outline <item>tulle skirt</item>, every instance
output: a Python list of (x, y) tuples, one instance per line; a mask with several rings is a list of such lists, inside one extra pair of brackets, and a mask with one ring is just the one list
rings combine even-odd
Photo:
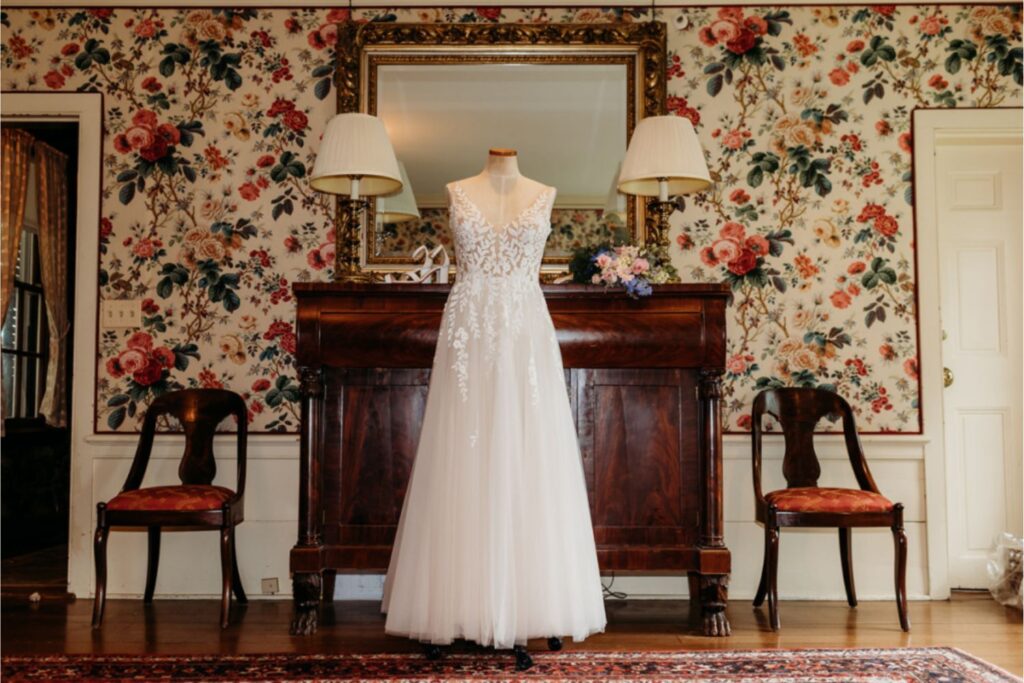
[(560, 353), (543, 295), (536, 282), (484, 281), (456, 283), (446, 307), (434, 362), (419, 444), (402, 510), (384, 589), (382, 611), (387, 613), (385, 632), (443, 645), (460, 638), (505, 649), (534, 637), (569, 636), (578, 641), (604, 629), (606, 620), (585, 482)]

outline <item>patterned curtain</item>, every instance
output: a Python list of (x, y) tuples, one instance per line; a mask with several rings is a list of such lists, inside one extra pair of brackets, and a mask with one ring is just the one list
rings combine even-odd
[(23, 130), (4, 128), (0, 132), (2, 139), (2, 256), (2, 299), (0, 299), (0, 317), (6, 318), (13, 288), (14, 271), (17, 260), (25, 211), (31, 153), (35, 139)]
[(39, 242), (40, 272), (48, 320), (49, 336), (49, 352), (45, 390), (40, 406), (40, 413), (51, 426), (67, 427), (67, 408), (66, 395), (67, 379), (66, 356), (66, 339), (69, 329), (67, 293), (68, 289), (67, 270), (68, 219), (67, 212), (68, 191), (67, 184), (67, 156), (46, 144), (36, 143), (36, 157), (38, 166)]

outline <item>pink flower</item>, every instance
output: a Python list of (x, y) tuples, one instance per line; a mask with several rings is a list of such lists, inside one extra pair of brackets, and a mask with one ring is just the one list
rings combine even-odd
[(709, 30), (717, 42), (726, 43), (737, 38), (740, 34), (740, 28), (735, 22), (727, 20), (719, 20), (714, 22), (710, 25)]
[(876, 218), (873, 225), (876, 231), (886, 237), (892, 237), (899, 231), (899, 225), (897, 220), (891, 216), (885, 215)]
[(829, 74), (829, 78), (832, 83), (837, 86), (844, 86), (849, 82), (850, 78), (848, 72), (840, 68), (835, 68)]
[(146, 127), (136, 126), (132, 126), (124, 135), (125, 140), (131, 149), (142, 149), (152, 144), (155, 137), (152, 129)]
[(739, 242), (743, 241), (745, 237), (745, 228), (741, 223), (730, 221), (724, 224), (720, 230), (720, 237), (724, 239), (730, 239)]
[(718, 265), (718, 261), (711, 247), (706, 247), (701, 250), (700, 255), (702, 262), (709, 267), (713, 267)]
[(139, 350), (130, 348), (121, 352), (117, 358), (117, 364), (124, 373), (134, 373), (146, 366), (149, 362), (146, 354)]
[(132, 122), (135, 126), (143, 126), (154, 130), (158, 124), (158, 120), (156, 115), (152, 110), (141, 109), (133, 115)]
[(138, 258), (146, 259), (154, 257), (161, 246), (162, 248), (162, 242), (159, 240), (145, 239), (140, 239), (134, 246), (132, 250), (133, 254)]
[(852, 300), (851, 296), (846, 292), (842, 290), (837, 290), (830, 296), (830, 300), (834, 307), (841, 309), (845, 309), (851, 304)]
[(866, 269), (866, 264), (861, 261), (856, 261), (851, 263), (847, 269), (847, 273), (851, 275), (855, 275), (864, 272)]
[(148, 333), (141, 331), (137, 331), (130, 336), (126, 344), (127, 348), (138, 350), (148, 353), (152, 350), (153, 346), (152, 336)]
[(646, 272), (650, 269), (650, 264), (646, 259), (642, 258), (638, 258), (633, 261), (632, 266), (632, 272), (635, 274), (642, 274)]
[(245, 199), (251, 201), (256, 200), (260, 194), (259, 188), (255, 184), (248, 182), (241, 185), (238, 189), (239, 194)]
[(904, 372), (912, 379), (916, 380), (919, 376), (919, 368), (917, 358), (907, 358), (903, 365)]
[(722, 137), (722, 145), (732, 150), (739, 150), (747, 139), (751, 136), (750, 132), (738, 128), (727, 132)]
[(922, 33), (928, 36), (934, 36), (940, 34), (947, 23), (947, 20), (943, 17), (937, 14), (921, 19), (920, 25), (920, 29)]
[(846, 47), (846, 50), (851, 53), (859, 52), (864, 49), (866, 43), (862, 40), (857, 39), (849, 42)]
[(607, 253), (603, 253), (598, 255), (595, 261), (596, 264), (599, 268), (604, 269), (610, 265), (612, 259)]
[(729, 239), (722, 239), (715, 242), (711, 246), (711, 250), (716, 260), (728, 263), (739, 256), (741, 249), (739, 245), (736, 241)]
[(726, 48), (735, 54), (744, 54), (753, 48), (757, 40), (757, 36), (750, 30), (744, 29), (736, 38), (731, 40), (726, 43)]
[(748, 16), (743, 21), (743, 27), (756, 35), (766, 35), (768, 28), (767, 22), (762, 17), (756, 16)]
[(738, 354), (731, 357), (727, 360), (726, 366), (727, 372), (738, 375), (746, 371), (747, 364), (744, 355)]

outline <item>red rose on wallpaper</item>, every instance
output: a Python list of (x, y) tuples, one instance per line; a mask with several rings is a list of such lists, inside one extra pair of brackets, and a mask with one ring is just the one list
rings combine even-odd
[(271, 155), (262, 155), (257, 161), (256, 165), (260, 168), (266, 168), (273, 165), (275, 161), (275, 157)]
[(65, 77), (59, 71), (52, 70), (45, 74), (43, 79), (47, 86), (53, 89), (59, 89), (63, 87), (65, 83)]
[(293, 130), (297, 132), (303, 131), (308, 126), (308, 117), (302, 112), (294, 109), (284, 113), (282, 119), (285, 124)]
[(262, 378), (255, 381), (252, 386), (252, 390), (256, 392), (260, 392), (265, 391), (270, 388), (271, 382), (264, 378)]
[(840, 68), (835, 68), (829, 74), (829, 78), (832, 83), (837, 86), (843, 86), (849, 83), (850, 77), (849, 73), (845, 70)]
[(730, 201), (740, 205), (748, 203), (751, 198), (743, 188), (737, 188), (731, 192), (729, 197)]
[(64, 56), (70, 56), (74, 55), (79, 52), (80, 46), (76, 43), (66, 43), (62, 48), (60, 53)]
[(260, 195), (260, 190), (256, 185), (250, 182), (248, 182), (238, 187), (239, 194), (245, 199), (249, 201), (256, 200)]
[(850, 306), (852, 299), (848, 293), (842, 290), (837, 290), (830, 296), (830, 300), (834, 307), (838, 309), (844, 309)]
[(736, 275), (740, 276), (745, 275), (754, 269), (757, 265), (757, 256), (749, 249), (743, 249), (737, 257), (726, 264), (727, 269)]
[(770, 246), (768, 240), (761, 235), (755, 234), (750, 236), (746, 239), (745, 246), (756, 255), (761, 256), (765, 256), (768, 254)]
[(151, 162), (155, 162), (165, 156), (169, 150), (169, 143), (162, 137), (154, 137), (151, 143), (139, 151), (139, 155), (144, 159)]
[(898, 222), (892, 216), (884, 215), (875, 219), (873, 226), (876, 231), (887, 237), (891, 237), (895, 235), (899, 228)]
[(737, 37), (726, 42), (726, 49), (735, 54), (744, 54), (754, 47), (758, 36), (749, 30), (743, 29)]
[(478, 16), (489, 21), (496, 21), (501, 18), (502, 8), (498, 7), (478, 7), (474, 9)]
[(153, 93), (159, 92), (163, 87), (159, 80), (152, 76), (149, 76), (144, 79), (141, 84), (142, 89), (148, 92)]

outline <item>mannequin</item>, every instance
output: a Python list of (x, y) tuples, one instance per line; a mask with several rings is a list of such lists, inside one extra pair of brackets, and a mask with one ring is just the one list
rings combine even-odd
[(492, 227), (499, 228), (514, 220), (534, 202), (548, 188), (543, 184), (522, 175), (519, 170), (516, 150), (504, 148), (491, 148), (489, 152), (485, 168), (477, 175), (450, 183), (448, 188), (451, 193), (451, 185), (458, 185), (469, 199)]

